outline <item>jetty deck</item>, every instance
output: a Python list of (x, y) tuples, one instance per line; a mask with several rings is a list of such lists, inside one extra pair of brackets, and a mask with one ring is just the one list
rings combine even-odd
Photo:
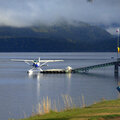
[(66, 73), (66, 70), (64, 69), (49, 69), (41, 71), (41, 73)]

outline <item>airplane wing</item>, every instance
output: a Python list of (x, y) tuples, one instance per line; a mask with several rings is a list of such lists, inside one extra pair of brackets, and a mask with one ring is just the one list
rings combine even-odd
[(40, 62), (46, 62), (44, 63), (48, 62), (46, 63), (51, 62), (61, 62), (65, 60), (40, 60)]
[(20, 62), (34, 62), (34, 60), (29, 60), (17, 59), (11, 59), (11, 61)]
[[(34, 62), (36, 60), (29, 60), (17, 59), (11, 59), (11, 61), (20, 62)], [(40, 62), (60, 62), (65, 60), (40, 60)]]

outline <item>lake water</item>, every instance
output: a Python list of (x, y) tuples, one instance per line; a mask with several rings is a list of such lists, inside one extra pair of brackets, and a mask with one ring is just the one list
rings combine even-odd
[(62, 109), (63, 108), (63, 104), (62, 95), (68, 95), (72, 97), (73, 101), (77, 106), (81, 106), (82, 97), (80, 96), (84, 96), (85, 102), (88, 105), (92, 104), (97, 101), (99, 101), (103, 98), (108, 100), (110, 99), (114, 99), (118, 98), (118, 92), (116, 89), (118, 83), (115, 77), (114, 76), (114, 66), (92, 70), (87, 73), (64, 74), (38, 74), (40, 73), (32, 74), (27, 74), (27, 70), (31, 68), (31, 67), (24, 63), (20, 62), (13, 62), (9, 60), (12, 59), (34, 59), (40, 57), (42, 58), (40, 59), (63, 59), (64, 61), (65, 62), (48, 63), (49, 66), (44, 68), (44, 69), (49, 68), (66, 68), (67, 66), (71, 66), (72, 68), (76, 68), (103, 63), (107, 62), (114, 61), (116, 57), (116, 53), (0, 53), (0, 120), (8, 120), (8, 118), (24, 118), (24, 116), (28, 116), (32, 114), (33, 107), (33, 105), (35, 109), (37, 105), (45, 96), (46, 99), (47, 95), (51, 101), (58, 100), (59, 98), (59, 104), (58, 109)]

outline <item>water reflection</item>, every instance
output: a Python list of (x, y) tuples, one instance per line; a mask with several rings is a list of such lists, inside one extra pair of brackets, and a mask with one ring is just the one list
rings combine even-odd
[(87, 73), (79, 73), (83, 76), (86, 76), (91, 77), (104, 79), (107, 78), (107, 79), (111, 79), (111, 77), (115, 78), (114, 77), (108, 74), (100, 73), (95, 73), (89, 72)]
[(69, 80), (71, 80), (72, 73), (67, 73), (66, 75)]
[[(71, 90), (71, 83), (72, 75), (71, 73), (65, 74), (48, 74), (34, 73), (30, 74), (32, 73), (28, 74), (28, 78), (33, 81), (34, 81), (36, 88), (37, 101), (40, 102), (40, 99), (41, 101), (43, 97), (54, 97), (55, 99), (59, 97), (57, 96), (61, 96), (63, 94), (70, 94)], [(57, 95), (56, 93), (57, 90)]]
[(37, 97), (36, 95), (37, 99), (37, 103), (41, 102), (40, 101), (40, 90), (41, 92), (40, 88), (41, 84), (40, 82), (42, 81), (40, 81), (43, 76), (42, 74), (38, 73), (28, 73), (28, 78), (31, 79), (37, 80), (36, 85), (36, 91)]
[(43, 74), (37, 73), (28, 73), (28, 78), (31, 79), (35, 79), (40, 80), (42, 78)]
[(40, 76), (37, 76), (37, 102), (41, 101), (40, 100)]

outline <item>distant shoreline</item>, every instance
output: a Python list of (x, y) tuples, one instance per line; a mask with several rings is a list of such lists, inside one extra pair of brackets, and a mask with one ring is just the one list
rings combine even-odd
[(97, 51), (93, 52), (85, 51), (79, 51), (81, 52), (77, 51), (76, 52), (74, 51), (35, 51), (37, 52), (33, 51), (31, 52), (27, 51), (29, 52), (25, 51), (0, 51), (0, 53), (118, 53), (114, 51)]

